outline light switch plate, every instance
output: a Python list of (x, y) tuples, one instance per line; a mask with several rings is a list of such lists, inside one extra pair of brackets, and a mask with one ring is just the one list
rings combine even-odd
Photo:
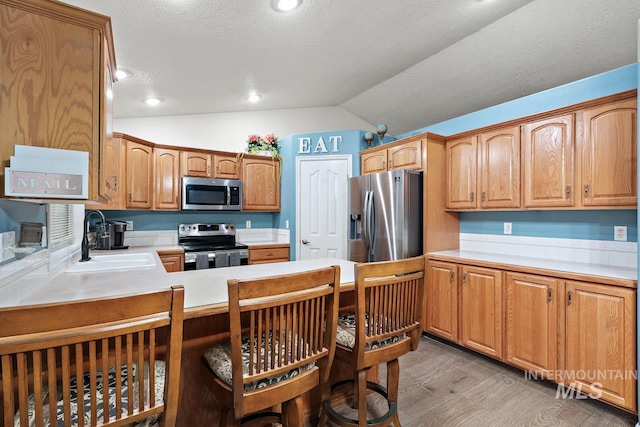
[(133, 222), (132, 220), (128, 220), (127, 222), (126, 220), (126, 231), (132, 231), (134, 228)]
[(617, 241), (627, 241), (627, 226), (614, 226), (614, 240)]
[(246, 224), (245, 227), (246, 229), (250, 229), (251, 227), (251, 220), (246, 220)]

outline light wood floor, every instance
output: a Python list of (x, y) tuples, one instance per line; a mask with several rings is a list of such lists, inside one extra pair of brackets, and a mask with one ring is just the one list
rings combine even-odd
[[(406, 427), (445, 426), (602, 426), (634, 426), (637, 420), (636, 416), (597, 401), (556, 398), (556, 385), (546, 381), (534, 381), (525, 379), (524, 372), (464, 349), (456, 348), (423, 336), (418, 350), (407, 354), (400, 359), (400, 392), (398, 404), (401, 424)], [(372, 410), (369, 416), (379, 416), (386, 411), (386, 406), (375, 394), (368, 397)], [(347, 404), (337, 409), (347, 416), (354, 416)], [(385, 369), (381, 369), (380, 377), (386, 379)]]

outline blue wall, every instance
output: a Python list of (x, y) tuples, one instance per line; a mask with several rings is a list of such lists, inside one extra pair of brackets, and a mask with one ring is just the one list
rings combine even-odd
[[(602, 211), (513, 211), (491, 212), (463, 212), (460, 216), (460, 231), (466, 233), (495, 234), (503, 234), (503, 222), (512, 222), (513, 235), (599, 240), (613, 240), (613, 225), (626, 225), (628, 229), (628, 241), (637, 242), (637, 210), (620, 211), (616, 210), (604, 210)], [(505, 103), (422, 128), (396, 137), (401, 138), (428, 131), (445, 136), (451, 135), (559, 108), (605, 96), (638, 88), (639, 72), (638, 62), (630, 65)]]
[[(295, 259), (296, 249), (295, 233), (296, 227), (296, 193), (297, 189), (296, 174), (296, 162), (298, 157), (338, 155), (352, 155), (352, 167), (353, 177), (360, 174), (360, 160), (358, 155), (359, 151), (368, 148), (363, 138), (365, 131), (343, 131), (293, 134), (281, 140), (281, 154), (283, 158), (283, 166), (281, 188), (281, 210), (279, 214), (275, 214), (275, 227), (284, 228), (288, 219), (291, 232), (291, 245), (290, 252), (291, 260)], [(334, 147), (331, 142), (331, 137), (342, 137), (337, 147), (337, 151), (333, 151)], [(303, 144), (308, 141), (309, 145), (307, 151), (306, 146), (301, 147), (301, 139)], [(378, 135), (372, 145), (379, 145)], [(327, 152), (322, 151), (326, 147)]]

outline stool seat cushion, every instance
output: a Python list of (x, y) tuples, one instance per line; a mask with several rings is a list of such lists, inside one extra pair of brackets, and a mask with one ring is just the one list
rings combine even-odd
[[(98, 370), (96, 374), (97, 380), (97, 398), (98, 402), (97, 413), (98, 420), (103, 420), (105, 408), (102, 403), (105, 390), (108, 395), (108, 410), (111, 417), (115, 417), (116, 388), (120, 387), (122, 391), (121, 407), (123, 416), (128, 413), (128, 399), (126, 393), (128, 389), (127, 367), (123, 364), (120, 368), (121, 374), (121, 383), (117, 384), (115, 367), (109, 368), (106, 380), (106, 386), (102, 370)], [(92, 425), (90, 409), (90, 373), (85, 373), (83, 377), (82, 396), (78, 396), (78, 382), (76, 377), (72, 377), (70, 381), (71, 413), (71, 426), (78, 426), (78, 405), (80, 401), (84, 406), (84, 425)], [(53, 426), (64, 427), (63, 413), (64, 409), (60, 387), (57, 387), (58, 400), (56, 410), (56, 422), (50, 422), (49, 394), (47, 385), (43, 385), (43, 412), (45, 416), (45, 426)], [(166, 365), (164, 361), (155, 361), (155, 395), (156, 405), (163, 405), (163, 400)], [(29, 427), (35, 426), (35, 396), (31, 394), (28, 401)], [(135, 362), (132, 366), (132, 372), (134, 380), (134, 386), (132, 391), (134, 398), (134, 408), (138, 408), (137, 364)], [(158, 415), (138, 421), (129, 425), (139, 427), (147, 427), (156, 423)], [(20, 427), (20, 421), (19, 412), (14, 415), (14, 427)], [(148, 365), (145, 363), (144, 382), (148, 385)], [(149, 395), (145, 392), (145, 405), (149, 404)]]
[[(232, 387), (232, 374), (231, 345), (230, 340), (222, 343), (214, 345), (205, 352), (204, 359), (207, 364), (215, 375), (228, 385)], [(244, 390), (249, 391), (268, 386), (294, 377), (313, 368), (316, 365), (313, 362), (290, 370), (278, 375), (267, 377), (244, 385)], [(243, 371), (244, 375), (249, 373), (249, 361), (250, 357), (249, 346), (249, 336), (242, 336), (242, 351)], [(261, 355), (265, 355), (265, 344), (272, 349), (271, 335), (267, 341), (263, 335), (261, 350)], [(254, 367), (253, 372), (256, 372), (258, 364), (265, 362), (262, 356), (260, 361), (254, 363)], [(274, 347), (279, 348), (278, 343), (276, 342)]]
[[(355, 348), (355, 340), (356, 318), (355, 312), (341, 312), (338, 317), (336, 341), (338, 345), (349, 348)], [(372, 341), (366, 344), (365, 349), (373, 349), (389, 345), (397, 342), (407, 337), (405, 333), (401, 333), (378, 341)], [(368, 328), (369, 319), (367, 314), (365, 322), (365, 329)]]

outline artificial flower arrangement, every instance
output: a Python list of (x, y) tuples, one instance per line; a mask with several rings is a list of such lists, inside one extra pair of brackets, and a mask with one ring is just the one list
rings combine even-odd
[(251, 154), (258, 154), (261, 152), (268, 152), (274, 157), (281, 159), (278, 142), (278, 137), (273, 134), (269, 134), (262, 136), (255, 134), (249, 134), (247, 141), (247, 152)]

